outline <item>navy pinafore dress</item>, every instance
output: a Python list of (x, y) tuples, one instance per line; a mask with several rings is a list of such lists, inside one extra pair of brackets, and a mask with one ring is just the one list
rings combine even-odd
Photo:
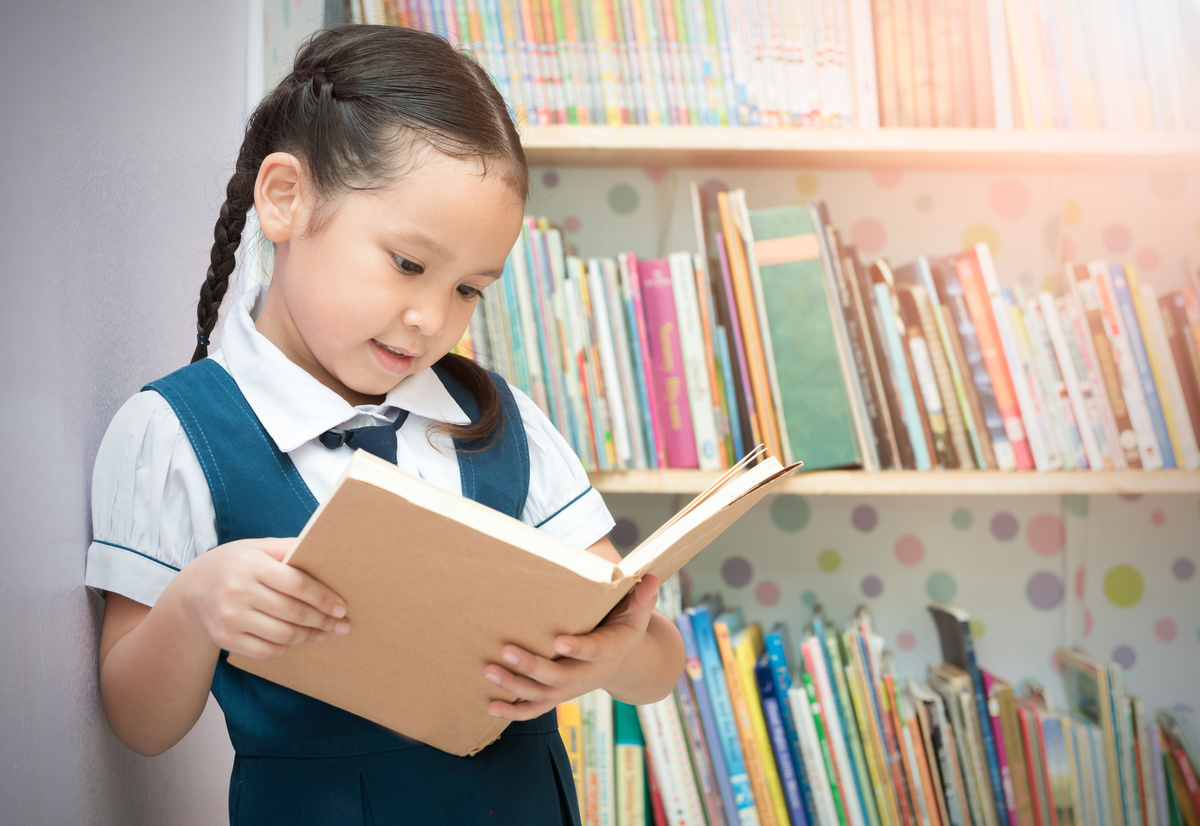
[[(498, 740), (473, 757), (457, 757), (403, 737), (372, 722), (230, 666), (223, 651), (211, 688), (224, 712), (235, 753), (229, 796), (230, 823), (234, 826), (398, 826), (402, 824), (537, 824), (580, 824), (580, 816), (569, 764), (553, 711), (531, 721), (513, 722)], [(297, 536), (318, 504), (288, 456), (277, 449), (228, 372), (207, 358), (149, 384), (172, 406), (198, 457), (209, 485), (216, 514), (219, 545), (242, 538)], [(464, 495), (517, 518), (523, 510), (529, 482), (529, 457), (521, 416), (506, 382), (492, 375), (504, 407), (504, 427), (498, 440), (486, 450), (456, 440)], [(433, 369), (468, 416), (476, 419), (479, 407), (468, 391), (437, 364)]]

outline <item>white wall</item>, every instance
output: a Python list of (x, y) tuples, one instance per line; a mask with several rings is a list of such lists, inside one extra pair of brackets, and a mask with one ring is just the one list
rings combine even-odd
[(225, 802), (231, 751), (214, 708), (178, 748), (152, 761), (134, 755), (112, 739), (98, 703), (95, 671), (99, 602), (81, 586), (90, 531), (89, 494), (91, 468), (99, 437), (117, 406), (145, 382), (186, 363), (193, 347), (194, 305), (205, 269), (212, 228), (239, 139), (245, 106), (247, 10), (235, 0), (182, 3), (168, 0), (78, 0), (55, 3), (0, 3), (0, 348), (0, 433), (5, 434), (0, 499), (0, 822), (16, 824), (214, 824), (227, 822)]

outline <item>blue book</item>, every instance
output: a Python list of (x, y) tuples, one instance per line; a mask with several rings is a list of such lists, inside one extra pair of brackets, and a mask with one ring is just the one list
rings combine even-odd
[(775, 682), (781, 717), (790, 753), (790, 757), (795, 767), (801, 798), (809, 824), (819, 824), (816, 814), (811, 783), (805, 770), (799, 744), (799, 737), (790, 704), (787, 700), (792, 684), (792, 668), (787, 655), (790, 646), (786, 628), (780, 621), (772, 626), (764, 636), (765, 649), (770, 661), (772, 676)]
[(988, 708), (988, 699), (974, 650), (968, 615), (962, 610), (946, 604), (933, 604), (928, 607), (937, 628), (943, 660), (964, 670), (970, 675), (975, 699), (992, 793), (996, 811), (1001, 818), (1009, 811), (1002, 783), (994, 734), (989, 723), (991, 719)]
[(724, 670), (712, 623), (714, 613), (719, 613), (719, 606), (715, 600), (711, 600), (688, 609), (692, 618), (697, 650), (704, 673), (704, 680), (712, 706), (718, 738), (724, 755), (738, 819), (734, 822), (747, 826), (758, 823), (757, 811), (740, 741), (731, 701), (724, 675)]
[(639, 411), (646, 449), (648, 469), (654, 470), (659, 469), (658, 458), (658, 449), (647, 385), (650, 380), (650, 372), (642, 346), (638, 329), (638, 319), (633, 294), (634, 287), (629, 266), (618, 267), (619, 274), (619, 288), (624, 308), (631, 359), (633, 363), (634, 383), (637, 391)]
[(886, 283), (875, 283), (873, 287), (874, 311), (885, 346), (894, 388), (898, 392), (905, 428), (911, 441), (916, 469), (926, 471), (931, 469), (930, 455), (923, 422), (918, 408), (913, 378), (908, 369), (908, 360), (900, 334), (893, 302), (894, 295), (891, 286)]
[(1112, 264), (1109, 268), (1113, 297), (1121, 315), (1121, 319), (1127, 331), (1134, 361), (1162, 456), (1164, 469), (1175, 468), (1177, 464), (1174, 456), (1162, 406), (1157, 389), (1145, 344), (1145, 338), (1140, 325), (1123, 266), (1119, 264)]
[(800, 785), (792, 755), (792, 748), (783, 724), (781, 709), (787, 704), (786, 699), (781, 703), (774, 677), (769, 653), (764, 651), (757, 662), (754, 671), (764, 718), (784, 793), (787, 810), (793, 826), (809, 826), (810, 822), (801, 796)]
[(740, 457), (753, 450), (753, 446), (745, 444), (743, 440), (740, 418), (738, 410), (733, 377), (732, 362), (727, 332), (723, 326), (719, 325), (715, 327), (717, 339), (717, 347), (726, 399), (731, 437), (735, 457)]
[(728, 823), (739, 823), (738, 813), (725, 757), (717, 737), (718, 729), (711, 700), (705, 679), (705, 668), (700, 658), (697, 646), (692, 613), (695, 609), (690, 608), (677, 615), (676, 623), (684, 643), (686, 660), (685, 673), (692, 687), (692, 691), (706, 737), (710, 741), (708, 751), (719, 792), (722, 808)]

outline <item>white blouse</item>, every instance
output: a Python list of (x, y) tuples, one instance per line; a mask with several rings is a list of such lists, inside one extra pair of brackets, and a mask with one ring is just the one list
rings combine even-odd
[[(92, 484), (93, 540), (87, 554), (85, 585), (152, 605), (179, 569), (217, 544), (216, 518), (207, 483), (199, 462), (170, 405), (155, 391), (144, 391), (130, 398), (116, 413), (98, 449)], [(211, 356), (232, 376), (278, 449), (288, 454), (318, 502), (325, 500), (353, 454), (349, 447), (328, 450), (317, 439), (325, 430), (394, 421), (402, 408), (410, 414), (398, 432), (398, 467), (450, 491), (461, 492), (458, 462), (450, 436), (428, 430), (435, 423), (466, 424), (470, 421), (431, 369), (412, 374), (393, 389), (380, 405), (352, 406), (291, 361), (256, 330), (253, 323), (266, 289), (258, 286), (246, 294), (229, 313), (222, 330), (222, 348)], [(512, 388), (526, 431), (531, 469), (529, 492), (521, 520), (573, 545), (586, 548), (607, 535), (615, 524), (599, 492), (592, 488), (580, 462), (560, 433), (527, 395)]]

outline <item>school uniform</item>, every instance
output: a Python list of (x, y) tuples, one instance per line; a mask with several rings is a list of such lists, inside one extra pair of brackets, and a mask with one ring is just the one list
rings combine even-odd
[[(506, 417), (502, 436), (489, 450), (463, 452), (444, 434), (427, 432), (432, 423), (467, 424), (477, 412), (473, 399), (450, 375), (437, 366), (405, 378), (380, 404), (353, 407), (289, 360), (254, 329), (253, 320), (266, 289), (258, 287), (243, 296), (224, 323), (222, 349), (210, 358), (163, 378), (127, 402), (116, 415), (100, 446), (93, 478), (93, 542), (88, 552), (86, 584), (152, 606), (176, 572), (199, 554), (239, 537), (296, 536), (318, 502), (326, 498), (353, 452), (346, 446), (330, 449), (318, 438), (328, 430), (394, 422), (406, 416), (397, 432), (397, 463), (402, 469), (512, 515), (574, 545), (586, 548), (609, 533), (614, 521), (567, 444), (530, 399), (494, 376)], [(237, 755), (230, 790), (230, 817), (233, 824), (579, 823), (574, 788), (553, 711), (533, 721), (512, 723), (501, 738), (474, 757), (455, 757), (403, 738), (370, 722), (230, 667), (221, 657), (212, 690), (224, 709)]]

